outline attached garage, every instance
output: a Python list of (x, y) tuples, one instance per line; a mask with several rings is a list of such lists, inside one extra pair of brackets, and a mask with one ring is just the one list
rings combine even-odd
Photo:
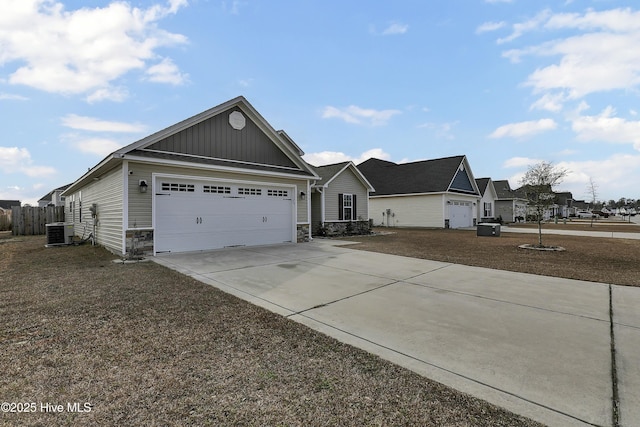
[(311, 237), (310, 200), (311, 186), (320, 176), (301, 158), (304, 154), (298, 145), (283, 131), (277, 131), (242, 97), (237, 97), (144, 138), (114, 152), (71, 185), (63, 194), (67, 196), (66, 215), (74, 222), (77, 233), (91, 232), (97, 243), (124, 257), (135, 257), (170, 252), (181, 252), (304, 241)]
[(472, 201), (451, 200), (449, 206), (449, 224), (450, 228), (464, 228), (473, 226), (473, 218)]
[(480, 194), (466, 156), (461, 155), (451, 157), (398, 164), (384, 160), (372, 158), (357, 166), (376, 191), (371, 193), (369, 204), (370, 218), (376, 224), (388, 227), (418, 227), (465, 228), (474, 226), (477, 221), (477, 208), (480, 201)]
[(293, 197), (295, 188), (290, 186), (282, 187), (268, 186), (255, 182), (218, 181), (189, 179), (167, 176), (156, 176), (154, 185), (155, 211), (155, 239), (156, 253), (204, 250), (228, 247), (271, 244), (295, 241), (294, 213), (295, 205)]

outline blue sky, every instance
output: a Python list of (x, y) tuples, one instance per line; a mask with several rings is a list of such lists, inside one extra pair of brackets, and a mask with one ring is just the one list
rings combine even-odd
[(590, 179), (597, 185), (598, 200), (640, 197), (640, 8), (635, 2), (608, 0), (399, 0), (395, 1), (273, 0), (133, 0), (128, 2), (52, 0), (0, 0), (0, 107), (3, 135), (0, 145), (0, 199), (16, 199), (32, 204), (52, 189), (74, 181), (111, 151), (241, 94), (277, 129), (284, 129), (306, 153), (305, 160), (317, 165), (347, 160), (358, 162), (374, 157), (402, 162), (466, 154), (476, 178), (508, 179), (514, 188), (528, 166), (544, 159), (570, 171), (558, 190), (572, 191), (575, 199), (591, 199), (587, 190)]

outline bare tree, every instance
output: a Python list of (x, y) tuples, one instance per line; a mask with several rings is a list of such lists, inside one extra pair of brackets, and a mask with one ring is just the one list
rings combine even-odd
[[(587, 192), (590, 197), (591, 197), (591, 201), (594, 208), (596, 203), (598, 194), (597, 189), (598, 191), (598, 186), (594, 181), (592, 177), (589, 177), (589, 182), (587, 186)], [(593, 227), (593, 224), (595, 216), (592, 212), (591, 219), (591, 227)]]
[(553, 190), (556, 185), (560, 184), (569, 171), (558, 167), (547, 161), (542, 161), (533, 165), (529, 165), (527, 171), (520, 182), (526, 198), (529, 202), (529, 206), (533, 208), (537, 218), (539, 236), (538, 247), (544, 247), (542, 240), (542, 223), (545, 210), (554, 204), (555, 194)]

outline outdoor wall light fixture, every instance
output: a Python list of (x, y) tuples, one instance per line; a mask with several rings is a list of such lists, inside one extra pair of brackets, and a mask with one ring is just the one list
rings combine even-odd
[(301, 200), (305, 200), (306, 199), (306, 195), (305, 192), (301, 191), (300, 194), (300, 198)]
[(146, 180), (140, 180), (139, 183), (139, 189), (140, 193), (146, 193), (147, 191), (148, 186)]

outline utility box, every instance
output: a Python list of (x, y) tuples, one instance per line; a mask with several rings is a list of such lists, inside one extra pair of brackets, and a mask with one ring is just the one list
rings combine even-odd
[(54, 223), (46, 224), (46, 229), (47, 247), (61, 245), (65, 245), (73, 243), (74, 231), (74, 225), (66, 223), (58, 222), (60, 223)]
[(477, 226), (477, 236), (487, 236), (500, 237), (500, 224), (496, 223), (479, 223)]

